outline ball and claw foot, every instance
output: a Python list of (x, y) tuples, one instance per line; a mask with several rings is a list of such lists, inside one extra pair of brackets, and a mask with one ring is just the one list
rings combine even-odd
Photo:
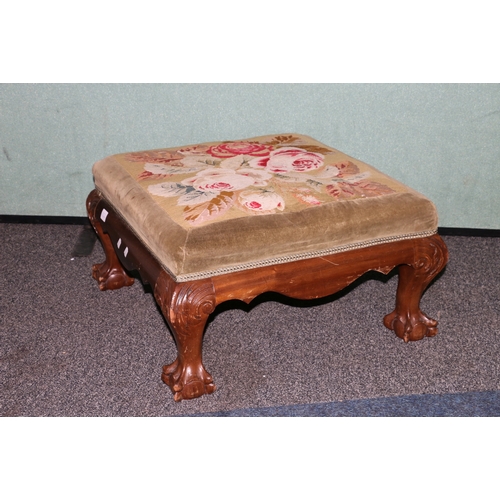
[(109, 290), (115, 290), (125, 286), (131, 286), (134, 282), (134, 278), (130, 277), (121, 266), (110, 266), (107, 261), (100, 264), (96, 264), (92, 266), (92, 276), (98, 283), (100, 291)]
[(396, 297), (396, 305), (395, 310), (384, 318), (384, 325), (395, 332), (397, 336), (407, 342), (420, 340), (426, 337), (434, 337), (438, 332), (438, 322), (424, 314), (420, 308), (420, 300), (426, 288), (445, 266), (448, 260), (448, 249), (438, 234), (415, 242), (413, 261), (409, 261), (398, 267), (399, 279)]
[(216, 389), (212, 376), (206, 371), (202, 364), (192, 366), (188, 365), (182, 366), (178, 358), (171, 364), (163, 367), (162, 377), (162, 381), (169, 386), (173, 393), (176, 402), (186, 399), (191, 399), (199, 397), (205, 394), (212, 394)]
[(434, 337), (438, 332), (437, 321), (428, 317), (420, 311), (416, 314), (404, 315), (394, 311), (384, 317), (384, 325), (389, 329), (394, 331), (398, 337), (404, 340), (405, 342), (422, 340), (425, 337)]

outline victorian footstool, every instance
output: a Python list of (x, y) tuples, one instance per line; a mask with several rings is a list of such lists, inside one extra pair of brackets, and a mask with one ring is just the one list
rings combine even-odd
[(96, 163), (93, 168), (95, 187), (87, 199), (88, 214), (104, 248), (105, 262), (93, 266), (93, 274), (101, 290), (116, 289), (133, 284), (132, 271), (149, 284), (175, 339), (178, 355), (173, 363), (163, 367), (162, 380), (170, 387), (176, 401), (198, 397), (215, 391), (213, 379), (202, 363), (202, 340), (207, 319), (218, 304), (237, 298), (247, 303), (264, 292), (272, 291), (297, 299), (312, 299), (328, 296), (342, 289), (371, 269), (386, 274), (397, 266), (399, 273), (395, 310), (384, 318), (384, 324), (406, 342), (437, 334), (437, 321), (429, 318), (420, 310), (420, 299), (427, 286), (446, 264), (448, 257), (446, 246), (437, 233), (437, 214), (433, 203), (424, 196), (366, 164), (304, 135), (284, 134), (233, 141), (206, 143), (180, 147), (112, 155)]

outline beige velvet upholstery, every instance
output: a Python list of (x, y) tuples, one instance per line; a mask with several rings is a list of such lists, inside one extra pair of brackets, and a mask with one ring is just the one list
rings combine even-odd
[(437, 215), (434, 205), (422, 195), (371, 167), (307, 136), (295, 134), (282, 134), (235, 141), (208, 143), (182, 147), (113, 155), (98, 162), (92, 167), (96, 187), (121, 215), (168, 272), (179, 282), (251, 268), (336, 253), (345, 250), (390, 241), (428, 236), (437, 232)]

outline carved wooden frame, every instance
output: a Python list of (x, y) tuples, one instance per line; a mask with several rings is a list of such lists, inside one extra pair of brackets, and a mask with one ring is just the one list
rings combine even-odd
[(448, 260), (447, 246), (437, 234), (429, 237), (404, 240), (351, 250), (331, 255), (236, 272), (193, 281), (176, 282), (142, 243), (124, 220), (100, 194), (94, 189), (87, 198), (87, 209), (90, 220), (103, 246), (106, 258), (104, 262), (93, 266), (92, 273), (101, 290), (110, 290), (132, 285), (134, 281), (126, 271), (137, 270), (143, 282), (151, 285), (156, 299), (176, 341), (178, 355), (173, 363), (163, 367), (162, 379), (172, 390), (175, 401), (194, 398), (214, 392), (215, 388), (212, 376), (206, 371), (202, 361), (202, 342), (206, 322), (216, 306), (228, 300), (237, 299), (248, 303), (262, 293), (272, 291), (297, 299), (311, 299), (325, 297), (341, 290), (367, 272), (372, 270), (387, 274), (398, 266), (399, 276), (395, 310), (384, 317), (384, 324), (406, 342), (437, 335), (437, 321), (426, 316), (420, 309), (420, 299), (426, 288), (445, 266)]

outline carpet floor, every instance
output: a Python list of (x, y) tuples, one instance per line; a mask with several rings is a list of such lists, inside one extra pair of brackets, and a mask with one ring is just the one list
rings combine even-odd
[(209, 321), (204, 338), (204, 364), (216, 380), (217, 392), (191, 401), (174, 402), (170, 390), (160, 379), (162, 366), (176, 359), (175, 343), (150, 292), (137, 281), (132, 287), (101, 293), (91, 275), (91, 265), (104, 259), (99, 242), (89, 256), (73, 257), (75, 245), (83, 233), (80, 225), (0, 224), (0, 416), (476, 416), (500, 416), (500, 278), (500, 238), (444, 236), (451, 257), (448, 266), (423, 296), (421, 307), (430, 316), (440, 321), (438, 336), (406, 344), (382, 325), (382, 317), (393, 309), (398, 275), (369, 274), (335, 296), (315, 301), (294, 301), (271, 293), (260, 297), (248, 306), (235, 302), (220, 305)]

